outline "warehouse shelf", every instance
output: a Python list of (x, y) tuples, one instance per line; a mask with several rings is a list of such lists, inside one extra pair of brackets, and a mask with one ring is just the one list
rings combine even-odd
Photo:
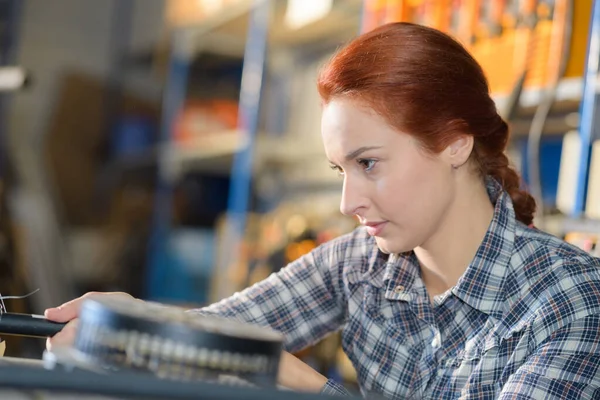
[[(570, 105), (577, 108), (583, 94), (583, 79), (579, 77), (573, 78), (565, 78), (560, 81), (557, 88), (556, 97), (556, 102), (563, 103), (568, 107)], [(545, 93), (546, 89), (537, 87), (523, 89), (520, 99), (520, 106), (525, 108), (530, 107), (535, 107), (539, 104)], [(492, 96), (499, 110), (506, 106), (509, 96), (508, 94), (496, 94)], [(598, 92), (598, 83), (595, 88)]]
[(211, 165), (210, 162), (227, 157), (231, 158), (235, 153), (243, 149), (248, 143), (245, 132), (238, 130), (228, 130), (224, 131), (208, 133), (195, 139), (183, 142), (169, 142), (165, 144), (151, 147), (146, 150), (128, 154), (117, 158), (108, 165), (106, 169), (124, 171), (154, 166), (158, 164), (171, 171), (179, 171), (180, 175), (186, 171), (203, 171), (207, 170), (218, 171), (228, 171), (232, 165)]
[(563, 233), (574, 232), (583, 233), (587, 233), (600, 234), (600, 220), (596, 219), (584, 218), (565, 218), (562, 224)]
[(166, 179), (173, 181), (188, 171), (200, 171), (218, 173), (228, 173), (231, 168), (231, 162), (234, 154), (245, 148), (248, 144), (248, 137), (246, 133), (240, 130), (231, 130), (206, 134), (189, 141), (168, 143), (160, 149), (159, 155), (161, 167)]
[[(319, 41), (336, 41), (348, 39), (356, 34), (356, 27), (359, 26), (362, 4), (362, 0), (335, 0), (331, 12), (322, 18), (298, 28), (289, 27), (285, 22), (286, 2), (274, 2), (267, 40), (270, 48), (301, 46)], [(249, 0), (239, 0), (201, 23), (185, 29), (187, 47), (186, 52), (190, 57), (200, 51), (209, 51), (213, 53), (229, 55), (243, 55), (246, 48), (246, 42), (249, 30), (250, 14), (257, 1)]]

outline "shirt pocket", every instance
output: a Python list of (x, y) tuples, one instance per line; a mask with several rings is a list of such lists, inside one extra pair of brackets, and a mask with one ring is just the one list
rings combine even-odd
[(502, 354), (499, 340), (494, 336), (490, 336), (474, 343), (467, 343), (464, 350), (458, 352), (456, 356), (446, 360), (444, 364), (447, 374), (451, 375), (456, 382), (458, 387), (465, 386), (475, 386), (479, 387), (490, 386), (494, 387), (499, 381), (506, 362), (506, 357)]
[[(408, 312), (406, 305), (401, 303), (385, 300), (374, 302), (370, 301), (369, 296), (365, 296), (362, 309), (362, 324), (369, 330), (375, 329), (370, 333), (380, 332), (378, 342), (385, 342), (390, 346), (416, 346), (414, 339), (410, 333), (415, 331), (418, 322), (412, 314)], [(371, 335), (372, 340), (376, 335)], [(374, 345), (376, 341), (371, 340)]]

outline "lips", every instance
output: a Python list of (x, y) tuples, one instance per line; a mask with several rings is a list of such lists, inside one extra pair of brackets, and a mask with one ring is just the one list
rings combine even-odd
[(367, 230), (367, 233), (372, 236), (379, 236), (387, 224), (387, 221), (381, 221), (383, 222), (370, 223), (366, 223), (364, 224)]

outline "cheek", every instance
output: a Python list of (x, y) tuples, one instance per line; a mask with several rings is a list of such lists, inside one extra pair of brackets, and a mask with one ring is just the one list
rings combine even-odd
[(431, 218), (436, 218), (441, 204), (448, 194), (449, 177), (445, 174), (442, 166), (432, 161), (413, 163), (411, 167), (401, 172), (389, 174), (388, 178), (379, 180), (376, 185), (376, 190), (378, 194), (378, 207), (385, 216), (395, 222), (413, 224), (410, 222), (422, 223)]

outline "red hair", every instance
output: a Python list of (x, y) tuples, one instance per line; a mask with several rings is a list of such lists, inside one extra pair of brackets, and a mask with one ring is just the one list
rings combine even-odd
[(514, 169), (510, 167), (505, 152), (509, 136), (508, 125), (498, 114), (494, 103), (489, 94), (488, 82), (480, 66), (464, 47), (449, 36), (435, 29), (409, 23), (390, 23), (360, 36), (337, 52), (321, 71), (318, 80), (318, 89), (325, 104), (337, 97), (350, 97), (368, 105), (385, 118), (390, 125), (417, 138), (425, 150), (438, 154), (461, 134), (471, 134), (474, 138), (474, 149), (470, 157), (482, 177), (493, 176), (509, 194), (513, 202), (516, 218), (527, 225), (532, 222), (535, 205), (533, 197), (521, 188), (521, 179)]

